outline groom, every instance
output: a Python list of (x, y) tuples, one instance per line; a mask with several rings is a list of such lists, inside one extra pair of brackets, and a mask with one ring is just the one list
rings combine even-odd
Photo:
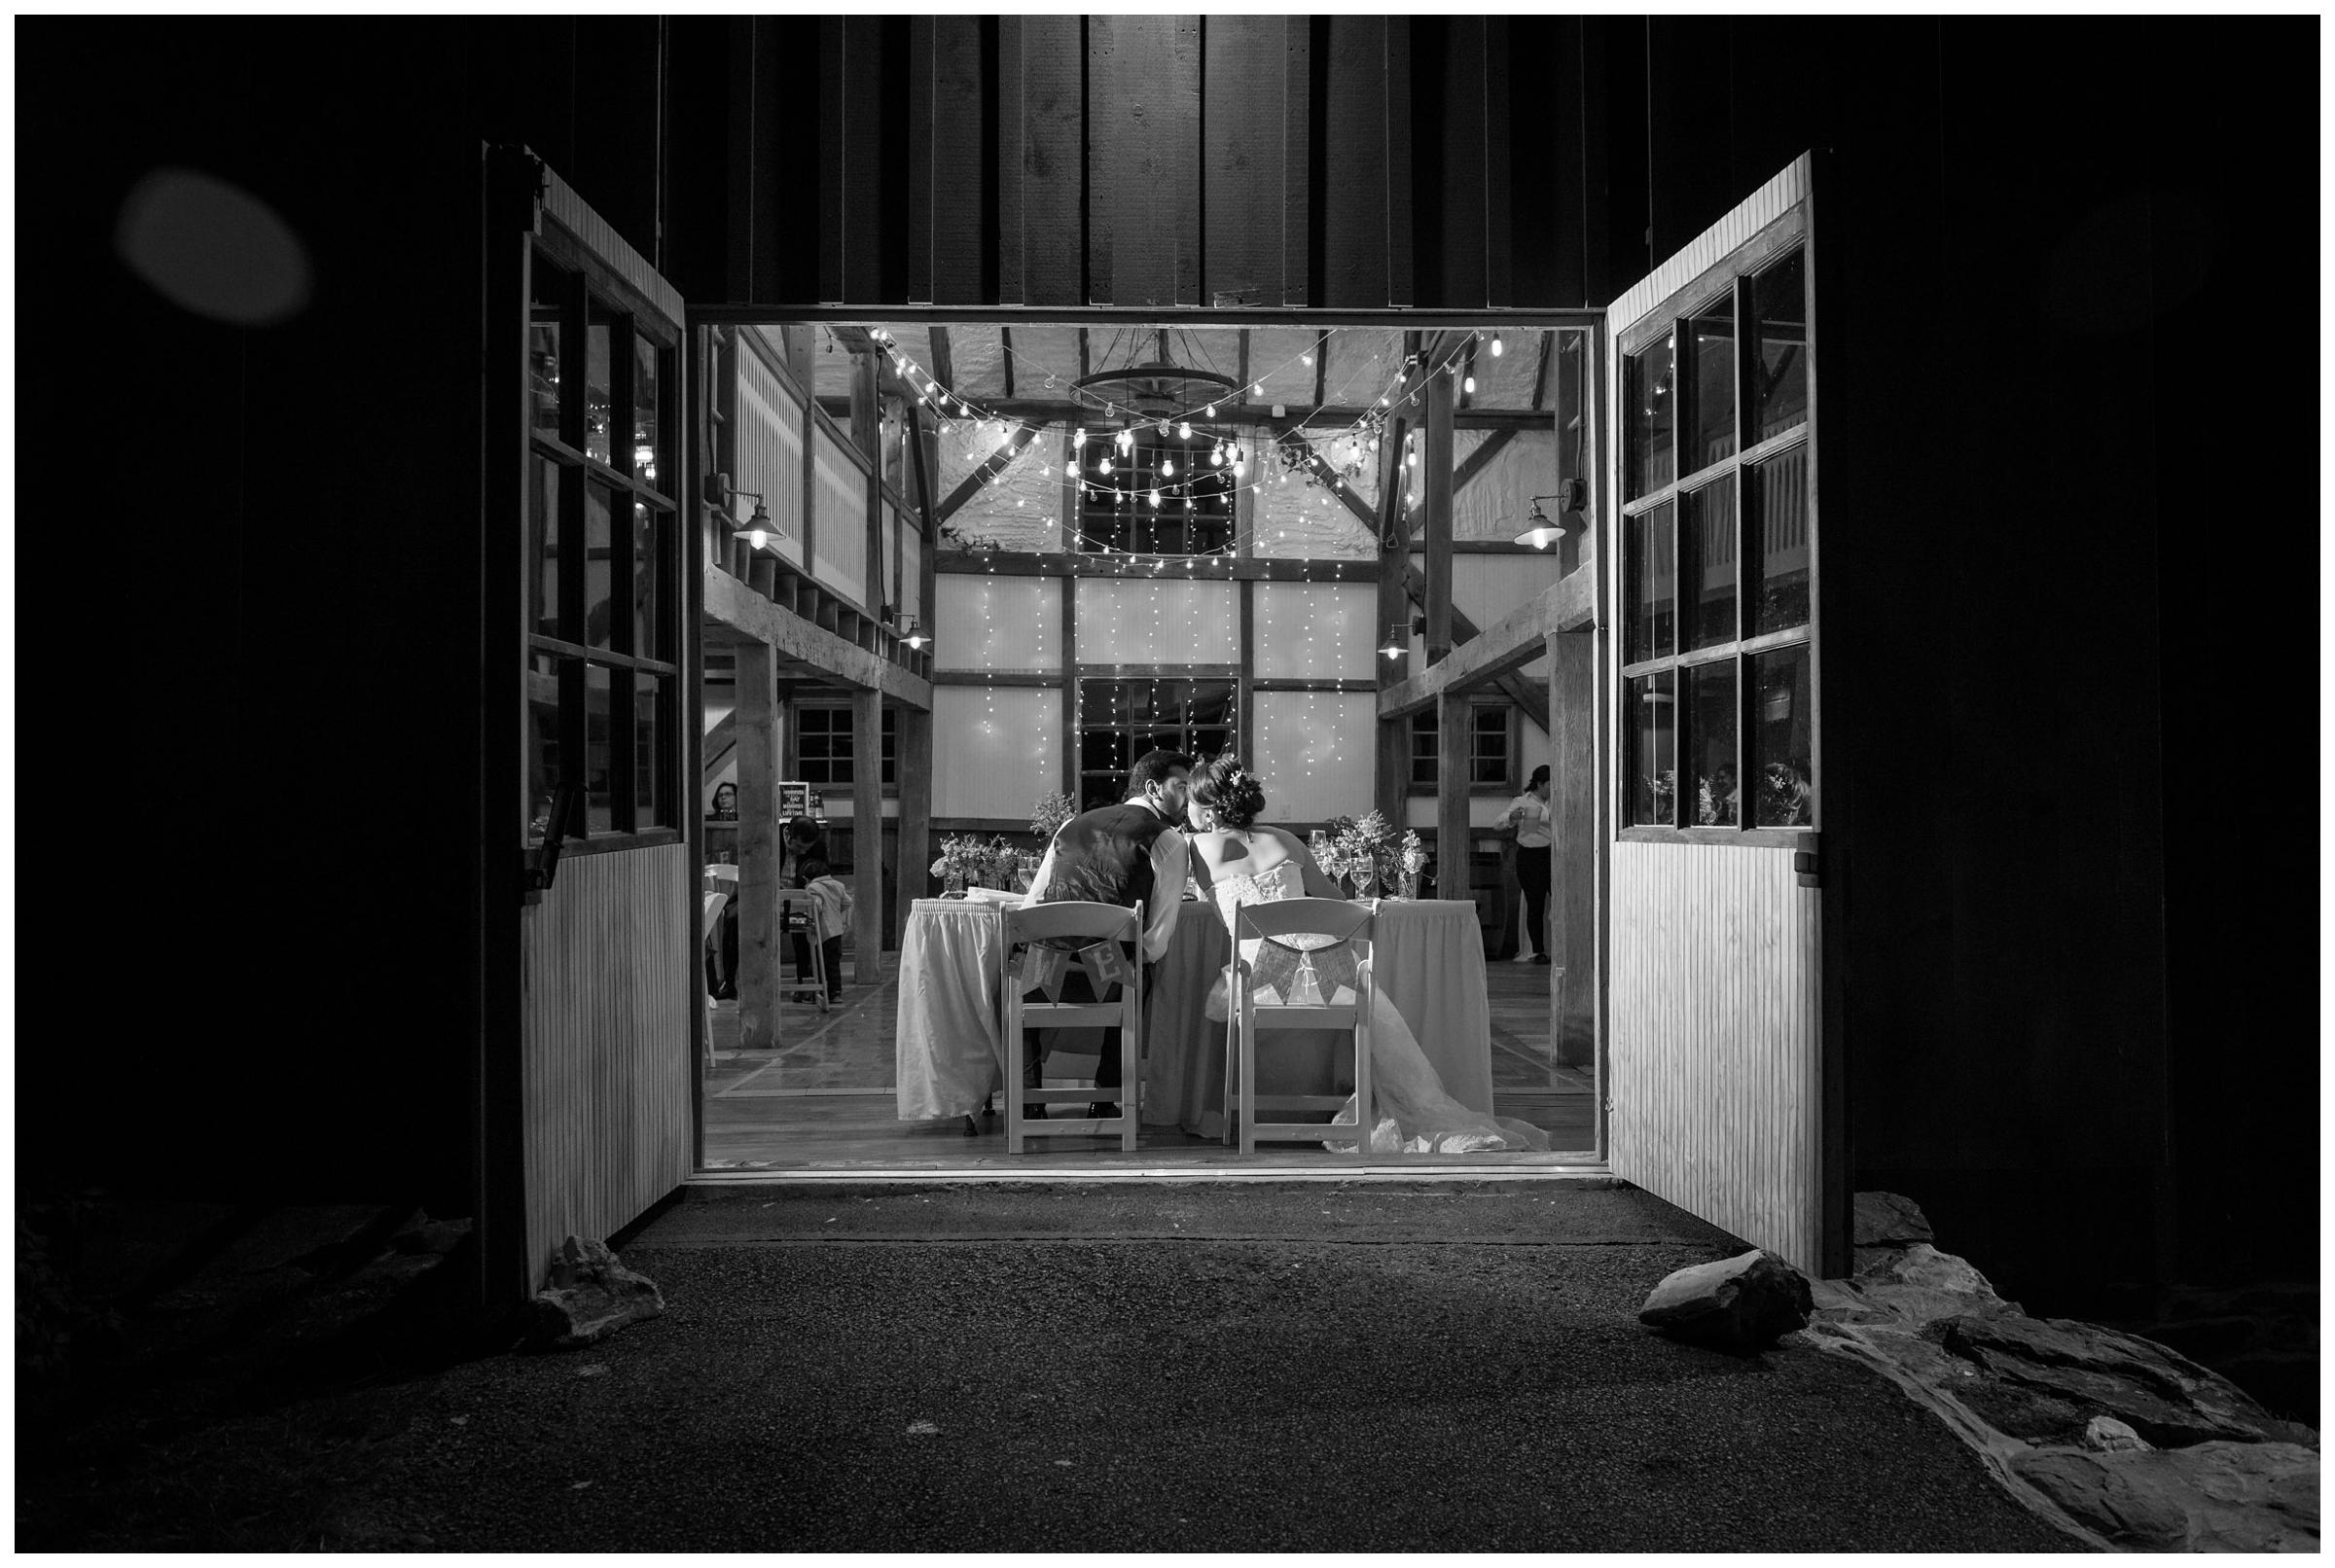
[[(1189, 848), (1183, 835), (1192, 757), (1157, 749), (1138, 759), (1131, 770), (1124, 802), (1078, 815), (1058, 831), (1031, 881), (1027, 903), (1089, 901), (1131, 907), (1141, 901), (1147, 912), (1141, 942), (1146, 982), (1172, 937), (1188, 873)], [(1098, 1093), (1121, 1085), (1120, 1029), (1106, 1028), (1095, 1082)], [(1073, 968), (1064, 980), (1062, 1001), (1097, 1001), (1083, 966)], [(1025, 1083), (1034, 1088), (1041, 1080), (1036, 1030), (1028, 1030)], [(1088, 1109), (1089, 1120), (1118, 1117), (1116, 1102), (1099, 1100)], [(1036, 1105), (1030, 1115), (1043, 1118), (1046, 1108)]]

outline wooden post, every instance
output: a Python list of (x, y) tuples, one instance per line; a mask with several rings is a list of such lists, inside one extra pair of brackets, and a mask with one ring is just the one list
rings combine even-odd
[(1586, 632), (1547, 634), (1551, 764), (1552, 854), (1548, 939), (1552, 957), (1550, 1040), (1558, 1058), (1571, 1065), (1590, 1066), (1595, 1060), (1599, 952), (1596, 901), (1598, 857), (1595, 635)]
[(1420, 399), (1424, 406), (1425, 442), (1421, 456), (1423, 512), (1424, 574), (1427, 588), (1425, 662), (1430, 665), (1448, 657), (1452, 647), (1452, 517), (1454, 469), (1453, 408), (1453, 376), (1439, 370), (1426, 377)]
[(738, 995), (741, 1048), (763, 1051), (780, 1047), (779, 1006), (784, 959), (775, 903), (780, 876), (780, 831), (775, 785), (781, 774), (782, 715), (775, 689), (776, 652), (767, 644), (752, 641), (736, 647), (736, 728), (737, 746), (739, 966), (735, 980)]
[(1438, 762), (1437, 833), (1436, 849), (1439, 871), (1438, 896), (1443, 899), (1470, 899), (1472, 837), (1469, 749), (1471, 704), (1465, 692), (1445, 692), (1439, 697), (1440, 741)]
[(852, 924), (856, 984), (873, 985), (880, 981), (880, 955), (883, 934), (882, 802), (880, 776), (882, 693), (871, 688), (852, 691), (853, 744), (853, 817), (852, 824), (854, 907)]
[(906, 922), (916, 899), (926, 896), (932, 850), (930, 844), (931, 801), (932, 717), (929, 711), (907, 707), (896, 708), (898, 729), (897, 773), (899, 809), (896, 841), (896, 899), (897, 928), (891, 934), (896, 948), (902, 945)]

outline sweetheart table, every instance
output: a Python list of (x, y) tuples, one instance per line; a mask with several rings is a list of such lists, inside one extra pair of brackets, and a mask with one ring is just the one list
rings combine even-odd
[[(977, 901), (915, 900), (902, 941), (895, 1045), (897, 1115), (903, 1122), (962, 1117), (978, 1113), (1003, 1081), (998, 963), (1001, 923), (996, 907)], [(1486, 974), (1480, 923), (1472, 901), (1377, 900), (1376, 982), (1404, 1016), (1452, 1097), (1479, 1112), (1491, 1111), (1491, 1047)], [(1204, 1016), (1206, 991), (1230, 955), (1230, 937), (1212, 905), (1186, 901), (1168, 947), (1149, 982), (1140, 1121), (1216, 1137), (1222, 1128), (1224, 1024)], [(1292, 1093), (1347, 1087), (1336, 1063), (1346, 1048), (1330, 1037), (1294, 1030), (1275, 1035), (1260, 1064), (1260, 1092)], [(1095, 1038), (1095, 1031), (1062, 1031), (1065, 1035)]]

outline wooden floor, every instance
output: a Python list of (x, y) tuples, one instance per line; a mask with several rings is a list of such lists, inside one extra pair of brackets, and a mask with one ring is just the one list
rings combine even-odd
[[(1052, 1137), (1018, 1158), (1006, 1155), (1001, 1119), (988, 1118), (969, 1136), (964, 1120), (898, 1121), (894, 1087), (895, 954), (884, 954), (880, 985), (845, 987), (844, 1002), (824, 1015), (813, 1005), (788, 1004), (782, 1012), (780, 1051), (740, 1051), (736, 1002), (715, 1005), (715, 1065), (704, 1081), (704, 1164), (712, 1172), (1012, 1169), (1069, 1164), (1084, 1168), (1356, 1169), (1357, 1158), (1291, 1145), (1250, 1157), (1173, 1127), (1145, 1127), (1134, 1154), (1122, 1153), (1115, 1138)], [(1535, 1154), (1370, 1157), (1369, 1167), (1499, 1168), (1583, 1162), (1595, 1148), (1595, 1095), (1590, 1071), (1554, 1061), (1547, 1044), (1548, 972), (1543, 966), (1498, 962), (1488, 964), (1495, 1114), (1522, 1119), (1550, 1133), (1553, 1148), (1570, 1158)]]

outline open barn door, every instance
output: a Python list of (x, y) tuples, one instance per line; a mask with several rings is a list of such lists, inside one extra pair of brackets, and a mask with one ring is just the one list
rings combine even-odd
[(519, 149), (486, 153), (485, 603), (483, 721), (489, 735), (482, 831), (509, 870), (485, 892), (486, 1026), (481, 1040), (479, 1216), (488, 1295), (534, 1290), (564, 1235), (604, 1238), (683, 1183), (694, 1162), (694, 1046), (700, 996), (694, 787), (695, 723), (682, 517), (682, 301), (668, 285), (540, 160)]
[(1817, 399), (1812, 168), (1805, 155), (1610, 306), (1606, 395), (1615, 438), (1609, 455), (1608, 602), (1616, 608), (1606, 684), (1612, 721), (1608, 1031), (1610, 1164), (1618, 1175), (1813, 1272), (1840, 1273), (1846, 1263), (1847, 1177), (1838, 1071), (1828, 1071), (1821, 1002), (1818, 841), (1823, 777), (1817, 574)]

